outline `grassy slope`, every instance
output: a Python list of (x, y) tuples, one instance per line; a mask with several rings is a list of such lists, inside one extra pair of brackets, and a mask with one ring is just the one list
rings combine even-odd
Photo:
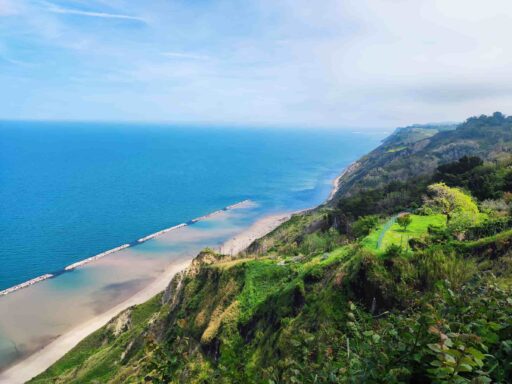
[(384, 234), (380, 247), (377, 248), (378, 240), (384, 230), (385, 224), (381, 225), (369, 234), (362, 242), (363, 245), (369, 249), (379, 252), (384, 252), (391, 244), (405, 246), (411, 238), (418, 238), (426, 235), (430, 226), (440, 227), (441, 228), (446, 226), (446, 216), (439, 214), (435, 215), (424, 216), (416, 215), (411, 215), (412, 222), (405, 231), (395, 222)]
[[(147, 326), (148, 320), (160, 310), (161, 293), (145, 303), (129, 309), (131, 322), (129, 331), (122, 333), (119, 337), (115, 337), (111, 326), (107, 325), (87, 337), (55, 364), (42, 374), (29, 382), (33, 383), (71, 383), (106, 382), (114, 376), (118, 364), (125, 349), (126, 344), (139, 334), (143, 328)], [(116, 319), (113, 319), (110, 324), (115, 324)]]
[[(160, 307), (160, 297), (133, 309), (131, 328), (115, 339), (107, 326), (90, 336), (33, 383), (139, 382), (145, 375), (152, 382), (270, 382), (314, 382), (316, 376), (320, 382), (328, 381), (329, 375), (350, 366), (362, 381), (370, 373), (360, 365), (372, 354), (365, 348), (373, 348), (389, 355), (388, 347), (381, 344), (381, 339), (394, 349), (399, 348), (400, 342), (390, 330), (405, 332), (402, 328), (410, 321), (413, 328), (416, 314), (398, 320), (386, 317), (373, 324), (365, 309), (365, 305), (370, 305), (371, 297), (377, 297), (379, 311), (384, 311), (390, 304), (390, 300), (409, 300), (408, 282), (392, 283), (390, 274), (398, 273), (406, 280), (413, 264), (397, 264), (389, 269), (352, 246), (336, 247), (332, 252), (298, 257), (267, 257), (260, 259), (249, 258), (227, 262), (223, 260), (201, 267), (198, 274), (188, 279), (173, 318), (161, 315), (168, 313), (168, 306)], [(439, 216), (414, 217), (410, 236), (423, 236), (429, 224), (444, 222)], [(156, 313), (160, 315), (167, 330), (153, 331), (155, 336), (147, 337), (148, 320)], [(467, 269), (449, 258), (437, 261), (458, 275), (466, 275)], [(506, 235), (500, 235), (464, 244), (467, 248), (490, 244)], [(165, 354), (149, 340), (166, 340), (168, 350)], [(360, 282), (365, 290), (373, 290), (366, 303), (358, 291)], [(356, 295), (362, 299), (361, 305), (353, 307), (349, 300)], [(353, 339), (352, 354), (346, 353), (346, 344), (349, 337)], [(136, 349), (130, 348), (131, 341), (146, 338)], [(442, 298), (438, 298), (440, 315), (444, 316)], [(426, 335), (427, 341), (435, 342), (435, 335)], [(124, 351), (130, 351), (131, 357), (122, 359)], [(361, 281), (361, 271), (365, 271), (366, 284)], [(171, 372), (160, 376), (171, 366)], [(454, 313), (452, 321), (460, 321)], [(389, 240), (397, 240), (393, 234)]]

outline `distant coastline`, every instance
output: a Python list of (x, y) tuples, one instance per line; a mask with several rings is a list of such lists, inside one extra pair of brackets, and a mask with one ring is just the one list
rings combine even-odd
[(359, 166), (359, 162), (356, 161), (348, 165), (332, 182), (332, 188), (330, 193), (326, 201), (327, 202), (331, 201), (339, 190), (341, 186), (341, 182), (343, 177), (350, 173), (356, 168)]

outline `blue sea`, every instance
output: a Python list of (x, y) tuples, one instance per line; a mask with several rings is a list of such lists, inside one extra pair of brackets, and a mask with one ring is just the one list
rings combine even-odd
[(352, 133), (346, 130), (279, 129), (242, 127), (176, 126), (153, 124), (36, 122), (5, 122), (0, 122), (0, 290), (43, 274), (59, 270), (72, 263), (160, 230), (208, 213), (245, 199), (250, 199), (258, 204), (258, 214), (307, 208), (321, 203), (329, 194), (332, 179), (347, 165), (378, 145), (383, 134)]

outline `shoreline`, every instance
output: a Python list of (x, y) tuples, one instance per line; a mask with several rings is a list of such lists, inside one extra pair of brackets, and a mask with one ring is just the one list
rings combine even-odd
[(332, 188), (330, 193), (325, 203), (330, 202), (335, 196), (339, 190), (341, 185), (341, 179), (349, 173), (353, 171), (357, 166), (358, 168), (359, 162), (357, 161), (351, 163), (346, 167), (344, 169), (333, 181), (332, 179)]
[(171, 264), (159, 277), (146, 287), (123, 302), (103, 313), (81, 324), (57, 338), (46, 346), (26, 358), (18, 363), (8, 368), (0, 374), (0, 383), (4, 384), (22, 384), (43, 372), (78, 344), (82, 340), (95, 331), (105, 325), (122, 311), (134, 305), (140, 304), (148, 300), (165, 289), (174, 275), (184, 269), (189, 265), (191, 260)]
[[(175, 274), (187, 268), (196, 255), (192, 255), (186, 260), (182, 260), (172, 264), (158, 277), (150, 284), (123, 302), (103, 313), (98, 315), (58, 337), (46, 346), (0, 373), (0, 384), (21, 384), (43, 372), (73, 348), (86, 337), (109, 322), (113, 318), (126, 309), (134, 305), (140, 304), (150, 299), (160, 292), (164, 291)], [(257, 221), (234, 238), (228, 240), (221, 245), (220, 250), (227, 246), (233, 249), (247, 248), (255, 239), (263, 236), (288, 219), (294, 213), (283, 213), (266, 216)]]
[(45, 274), (5, 289), (0, 291), (0, 296), (4, 296), (17, 291), (21, 289), (29, 287), (40, 282), (57, 276), (88, 264), (109, 255), (130, 247), (132, 247), (177, 229), (188, 226), (215, 216), (221, 213), (235, 209), (243, 208), (252, 204), (250, 200), (246, 199), (210, 213), (188, 221), (188, 222), (172, 226), (148, 235), (130, 243), (127, 243), (109, 250), (105, 251), (93, 256), (80, 260), (69, 265), (58, 271)]
[[(134, 305), (140, 304), (146, 301), (165, 290), (174, 275), (188, 268), (196, 254), (186, 260), (173, 263), (158, 277), (150, 284), (123, 302), (103, 313), (89, 320), (58, 337), (46, 346), (0, 373), (0, 384), (22, 384), (43, 372), (56, 362), (85, 338), (106, 324), (121, 312)], [(227, 240), (218, 247), (218, 252), (233, 255), (238, 254), (246, 249), (256, 240), (266, 235), (288, 220), (295, 214), (309, 211), (314, 208), (308, 208), (302, 210), (290, 212), (271, 214), (261, 218), (233, 238)], [(171, 230), (200, 221), (227, 210), (238, 208), (251, 203), (248, 199), (234, 204), (212, 213), (190, 221), (155, 233), (139, 240), (145, 241), (158, 236)], [(344, 169), (342, 173), (332, 181), (333, 188), (324, 203), (330, 202), (338, 190), (340, 179), (358, 163), (352, 163)], [(79, 264), (75, 268), (95, 260), (97, 256), (89, 258), (74, 264)], [(112, 250), (103, 253), (104, 256), (110, 254)]]
[(233, 256), (245, 250), (256, 240), (266, 235), (271, 232), (280, 225), (285, 222), (294, 214), (300, 211), (295, 212), (275, 214), (266, 216), (258, 220), (250, 226), (237, 235), (223, 243), (218, 249), (219, 253)]

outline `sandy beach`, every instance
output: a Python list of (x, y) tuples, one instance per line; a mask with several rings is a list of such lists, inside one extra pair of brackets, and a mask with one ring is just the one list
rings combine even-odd
[(359, 166), (359, 162), (356, 162), (352, 163), (343, 170), (332, 182), (332, 188), (330, 193), (326, 201), (328, 202), (332, 200), (338, 191), (340, 187), (341, 181), (344, 176), (353, 171)]
[[(129, 307), (144, 302), (165, 289), (174, 275), (188, 266), (195, 255), (191, 255), (189, 260), (171, 264), (155, 281), (122, 303), (80, 325), (56, 339), (45, 347), (0, 374), (0, 384), (19, 384), (24, 383), (45, 370), (90, 334), (106, 324), (119, 313)], [(220, 248), (221, 253), (235, 254), (247, 248), (254, 240), (267, 234), (289, 218), (292, 213), (284, 213), (264, 217), (255, 223), (235, 237), (225, 242)]]
[[(188, 267), (191, 261), (195, 255), (191, 255), (190, 259), (171, 264), (155, 281), (122, 303), (80, 325), (56, 339), (45, 347), (0, 374), (0, 384), (19, 384), (24, 383), (45, 370), (90, 334), (106, 324), (119, 313), (131, 306), (143, 303), (165, 289), (174, 275)], [(219, 247), (219, 252), (224, 254), (235, 255), (244, 250), (255, 240), (264, 236), (286, 221), (294, 214), (307, 211), (308, 209), (301, 211), (275, 214), (266, 216), (256, 222), (236, 236), (228, 240)], [(327, 201), (331, 200), (337, 191), (342, 177), (355, 166), (352, 164), (333, 180), (333, 187)]]
[(188, 266), (191, 260), (187, 260), (169, 266), (161, 276), (129, 299), (96, 317), (82, 324), (65, 334), (59, 337), (42, 349), (0, 374), (0, 383), (4, 384), (14, 384), (23, 383), (42, 372), (54, 363), (83, 339), (96, 330), (106, 324), (121, 311), (131, 306), (145, 302), (166, 288), (169, 282), (175, 274)]
[(264, 236), (269, 233), (291, 217), (292, 213), (281, 213), (283, 214), (278, 214), (267, 216), (259, 220), (238, 235), (225, 242), (219, 249), (220, 254), (235, 255), (244, 250), (254, 241)]

